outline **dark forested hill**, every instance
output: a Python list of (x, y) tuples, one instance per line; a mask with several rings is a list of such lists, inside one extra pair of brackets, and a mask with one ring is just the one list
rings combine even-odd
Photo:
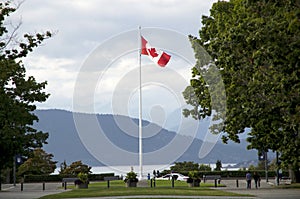
[[(83, 144), (77, 131), (73, 118), (73, 113), (68, 111), (53, 109), (49, 110), (37, 110), (36, 113), (39, 118), (39, 122), (33, 125), (38, 129), (49, 133), (48, 144), (43, 147), (48, 153), (52, 153), (54, 155), (54, 159), (60, 163), (65, 160), (69, 163), (74, 161), (81, 160), (85, 163), (92, 166), (101, 166), (102, 164), (92, 155), (89, 152)], [(199, 159), (198, 155), (200, 146), (202, 145), (203, 141), (195, 138), (191, 143), (189, 147), (177, 161), (192, 161), (200, 163), (214, 163), (218, 160), (220, 160), (224, 163), (235, 163), (257, 159), (257, 151), (247, 151), (244, 144), (230, 144), (226, 145), (218, 142), (210, 153), (204, 159)], [(126, 126), (127, 132), (138, 132), (137, 119), (133, 119), (125, 116), (111, 115), (107, 114), (103, 115), (100, 114), (96, 116), (102, 129), (109, 141), (123, 150), (135, 153), (138, 153), (138, 138), (127, 133), (118, 127), (116, 120)], [(143, 132), (148, 137), (143, 140), (143, 152), (148, 153), (158, 150), (166, 145), (173, 140), (175, 136), (181, 136), (183, 140), (192, 139), (194, 138), (178, 135), (174, 132), (169, 131), (149, 122), (143, 120), (143, 126), (147, 126)], [(155, 163), (151, 164), (165, 164), (166, 162), (158, 156)], [(79, 115), (84, 118), (91, 115), (83, 113)], [(99, 139), (99, 145), (104, 144)], [(124, 165), (128, 164), (124, 158)], [(151, 132), (156, 132), (155, 134), (151, 135)]]

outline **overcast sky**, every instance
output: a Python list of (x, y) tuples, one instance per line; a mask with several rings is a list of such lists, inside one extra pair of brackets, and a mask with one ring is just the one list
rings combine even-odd
[[(201, 15), (209, 15), (209, 10), (215, 0), (150, 0), (146, 1), (134, 0), (126, 0), (122, 1), (108, 0), (25, 0), (20, 8), (8, 19), (16, 23), (21, 20), (23, 24), (19, 30), (19, 36), (26, 32), (34, 33), (49, 30), (55, 33), (53, 37), (47, 40), (24, 60), (28, 75), (32, 75), (39, 81), (48, 81), (46, 91), (51, 94), (46, 103), (38, 104), (38, 108), (44, 109), (53, 108), (69, 110), (74, 110), (74, 90), (77, 83), (83, 97), (78, 97), (81, 107), (77, 106), (76, 111), (103, 113), (117, 113), (138, 117), (138, 84), (127, 86), (139, 80), (132, 77), (138, 76), (138, 57), (134, 47), (128, 47), (126, 53), (114, 54), (113, 63), (99, 66), (100, 73), (96, 73), (96, 79), (92, 79), (91, 74), (82, 75), (84, 68), (91, 59), (99, 64), (103, 63), (106, 46), (119, 47), (112, 42), (123, 37), (132, 37), (132, 33), (138, 35), (138, 27), (142, 26), (142, 33), (152, 46), (159, 46), (172, 55), (171, 60), (167, 67), (162, 69), (157, 66), (152, 67), (150, 61), (142, 57), (142, 65), (147, 65), (143, 70), (143, 101), (144, 117), (148, 118), (154, 115), (157, 120), (168, 115), (183, 105), (179, 96), (188, 83), (192, 64), (185, 60), (178, 53), (176, 49), (172, 51), (168, 44), (169, 43), (176, 47), (180, 39), (172, 42), (170, 38), (181, 35), (185, 38), (190, 34), (197, 36), (201, 25)], [(126, 95), (126, 110), (116, 111), (118, 100), (123, 100), (121, 96)], [(84, 96), (89, 92), (94, 92), (92, 101), (84, 100)], [(136, 45), (129, 38), (128, 43), (124, 40), (122, 46)], [(155, 79), (165, 79), (167, 82), (156, 82)], [(100, 57), (92, 55), (98, 53)], [(90, 103), (89, 108), (84, 106)], [(124, 108), (122, 102), (119, 106)], [(116, 91), (122, 91), (122, 95)]]

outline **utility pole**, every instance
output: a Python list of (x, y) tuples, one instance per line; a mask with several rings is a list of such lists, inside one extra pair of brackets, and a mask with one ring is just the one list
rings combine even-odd
[(262, 162), (263, 160), (265, 164), (264, 167), (265, 165), (265, 174), (266, 182), (268, 182), (268, 161), (267, 152), (268, 151), (259, 149), (258, 152), (258, 160)]

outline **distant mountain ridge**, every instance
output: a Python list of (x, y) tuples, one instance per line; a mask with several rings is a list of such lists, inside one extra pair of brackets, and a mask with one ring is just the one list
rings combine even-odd
[[(103, 163), (97, 160), (86, 148), (79, 137), (74, 121), (72, 112), (58, 109), (51, 109), (47, 110), (36, 110), (35, 113), (39, 118), (39, 122), (35, 123), (34, 127), (45, 132), (49, 132), (48, 144), (43, 147), (45, 151), (54, 155), (54, 160), (58, 161), (58, 164), (65, 160), (69, 163), (79, 160), (81, 160), (86, 164), (93, 166), (103, 166)], [(215, 146), (209, 154), (204, 159), (199, 159), (198, 154), (203, 141), (199, 139), (184, 136), (176, 134), (175, 132), (169, 131), (147, 121), (143, 121), (143, 126), (147, 126), (143, 132), (147, 138), (143, 139), (143, 152), (148, 153), (155, 152), (166, 145), (173, 140), (175, 136), (181, 136), (183, 140), (193, 139), (190, 146), (188, 148), (176, 161), (192, 161), (200, 163), (214, 163), (218, 160), (220, 160), (224, 163), (237, 163), (257, 159), (257, 152), (254, 150), (246, 150), (246, 144), (229, 144), (227, 145), (217, 142)], [(116, 120), (123, 123), (128, 128), (127, 131), (137, 132), (137, 125), (131, 125), (139, 123), (137, 119), (133, 119), (126, 116), (103, 114), (105, 115), (97, 114), (96, 116), (106, 137), (115, 145), (124, 150), (134, 153), (138, 153), (138, 138), (125, 132), (116, 124)], [(148, 164), (165, 164), (166, 162), (158, 156), (156, 162), (151, 162)], [(81, 115), (83, 118), (91, 115), (90, 114), (76, 113)], [(130, 164), (124, 160), (124, 164)], [(158, 132), (152, 135), (151, 132)]]

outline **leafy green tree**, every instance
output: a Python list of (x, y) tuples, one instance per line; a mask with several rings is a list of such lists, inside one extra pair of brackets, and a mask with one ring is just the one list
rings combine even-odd
[(82, 163), (82, 161), (76, 161), (70, 164), (71, 165), (64, 167), (66, 166), (61, 167), (60, 174), (61, 175), (77, 176), (80, 173), (90, 174), (91, 172), (91, 167), (90, 167), (87, 165)]
[(187, 161), (189, 162), (183, 161), (185, 162), (175, 162), (175, 165), (174, 165), (170, 167), (171, 171), (178, 172), (186, 172), (191, 171), (198, 170), (199, 166), (199, 164), (197, 163), (191, 162), (193, 161)]
[(65, 171), (63, 170), (67, 169), (68, 166), (65, 160), (64, 161), (64, 162), (60, 164), (60, 171)]
[(249, 171), (256, 171), (257, 169), (258, 168), (253, 165), (250, 165), (248, 168)]
[(51, 154), (46, 153), (43, 149), (39, 148), (38, 148), (34, 150), (31, 157), (24, 162), (18, 169), (18, 173), (17, 173), (19, 176), (30, 175), (30, 174), (35, 175), (48, 175), (52, 173), (53, 173), (56, 168), (56, 161), (52, 161), (53, 155)]
[(225, 88), (226, 98), (226, 117), (214, 118), (216, 120), (223, 120), (223, 127), (213, 129), (215, 133), (224, 133), (223, 140), (226, 144), (229, 139), (239, 143), (239, 136), (247, 128), (251, 129), (248, 140), (250, 144), (248, 147), (266, 151), (270, 150), (280, 152), (282, 164), (287, 165), (295, 172), (295, 181), (300, 182), (300, 80), (300, 66), (299, 62), (300, 52), (300, 17), (299, 13), (300, 7), (299, 1), (289, 0), (231, 0), (214, 3), (210, 11), (210, 16), (202, 16), (202, 22), (203, 26), (199, 32), (200, 38), (190, 36), (197, 60), (196, 66), (192, 70), (193, 77), (190, 86), (184, 91), (184, 96), (188, 104), (193, 105), (194, 109), (184, 111), (184, 115), (190, 115), (196, 119), (211, 116), (213, 111), (219, 113), (218, 109), (212, 109), (211, 98), (212, 94), (208, 90), (213, 85), (205, 81), (205, 71), (208, 71), (207, 63), (201, 63), (201, 46), (208, 52), (222, 77)]
[[(253, 170), (265, 170), (265, 160), (261, 161), (259, 161), (257, 165)], [(268, 170), (270, 170), (270, 165), (268, 160)]]
[(10, 5), (10, 1), (0, 2), (0, 103), (0, 155), (0, 171), (6, 167), (11, 166), (15, 155), (18, 154), (26, 155), (35, 148), (41, 147), (46, 141), (48, 134), (37, 130), (32, 127), (34, 121), (38, 121), (37, 116), (32, 112), (36, 109), (35, 102), (43, 102), (47, 99), (49, 95), (42, 91), (46, 87), (46, 82), (38, 83), (33, 76), (26, 76), (26, 71), (21, 59), (25, 57), (45, 39), (51, 37), (51, 33), (47, 32), (42, 34), (38, 33), (33, 35), (25, 33), (23, 39), (17, 38), (16, 34), (17, 28), (10, 32), (6, 25), (5, 21), (8, 16), (16, 10)]
[(210, 171), (213, 169), (208, 165), (202, 164), (199, 166), (199, 170), (202, 171)]
[[(276, 158), (274, 158), (274, 159), (270, 161), (268, 159), (268, 170), (271, 171), (276, 171), (278, 167)], [(255, 170), (265, 170), (265, 161), (259, 161), (256, 167), (255, 166)], [(280, 168), (284, 170), (288, 170), (288, 168), (283, 166), (284, 165), (280, 165)]]
[(219, 160), (217, 160), (216, 165), (215, 171), (221, 171), (222, 165), (221, 161)]

